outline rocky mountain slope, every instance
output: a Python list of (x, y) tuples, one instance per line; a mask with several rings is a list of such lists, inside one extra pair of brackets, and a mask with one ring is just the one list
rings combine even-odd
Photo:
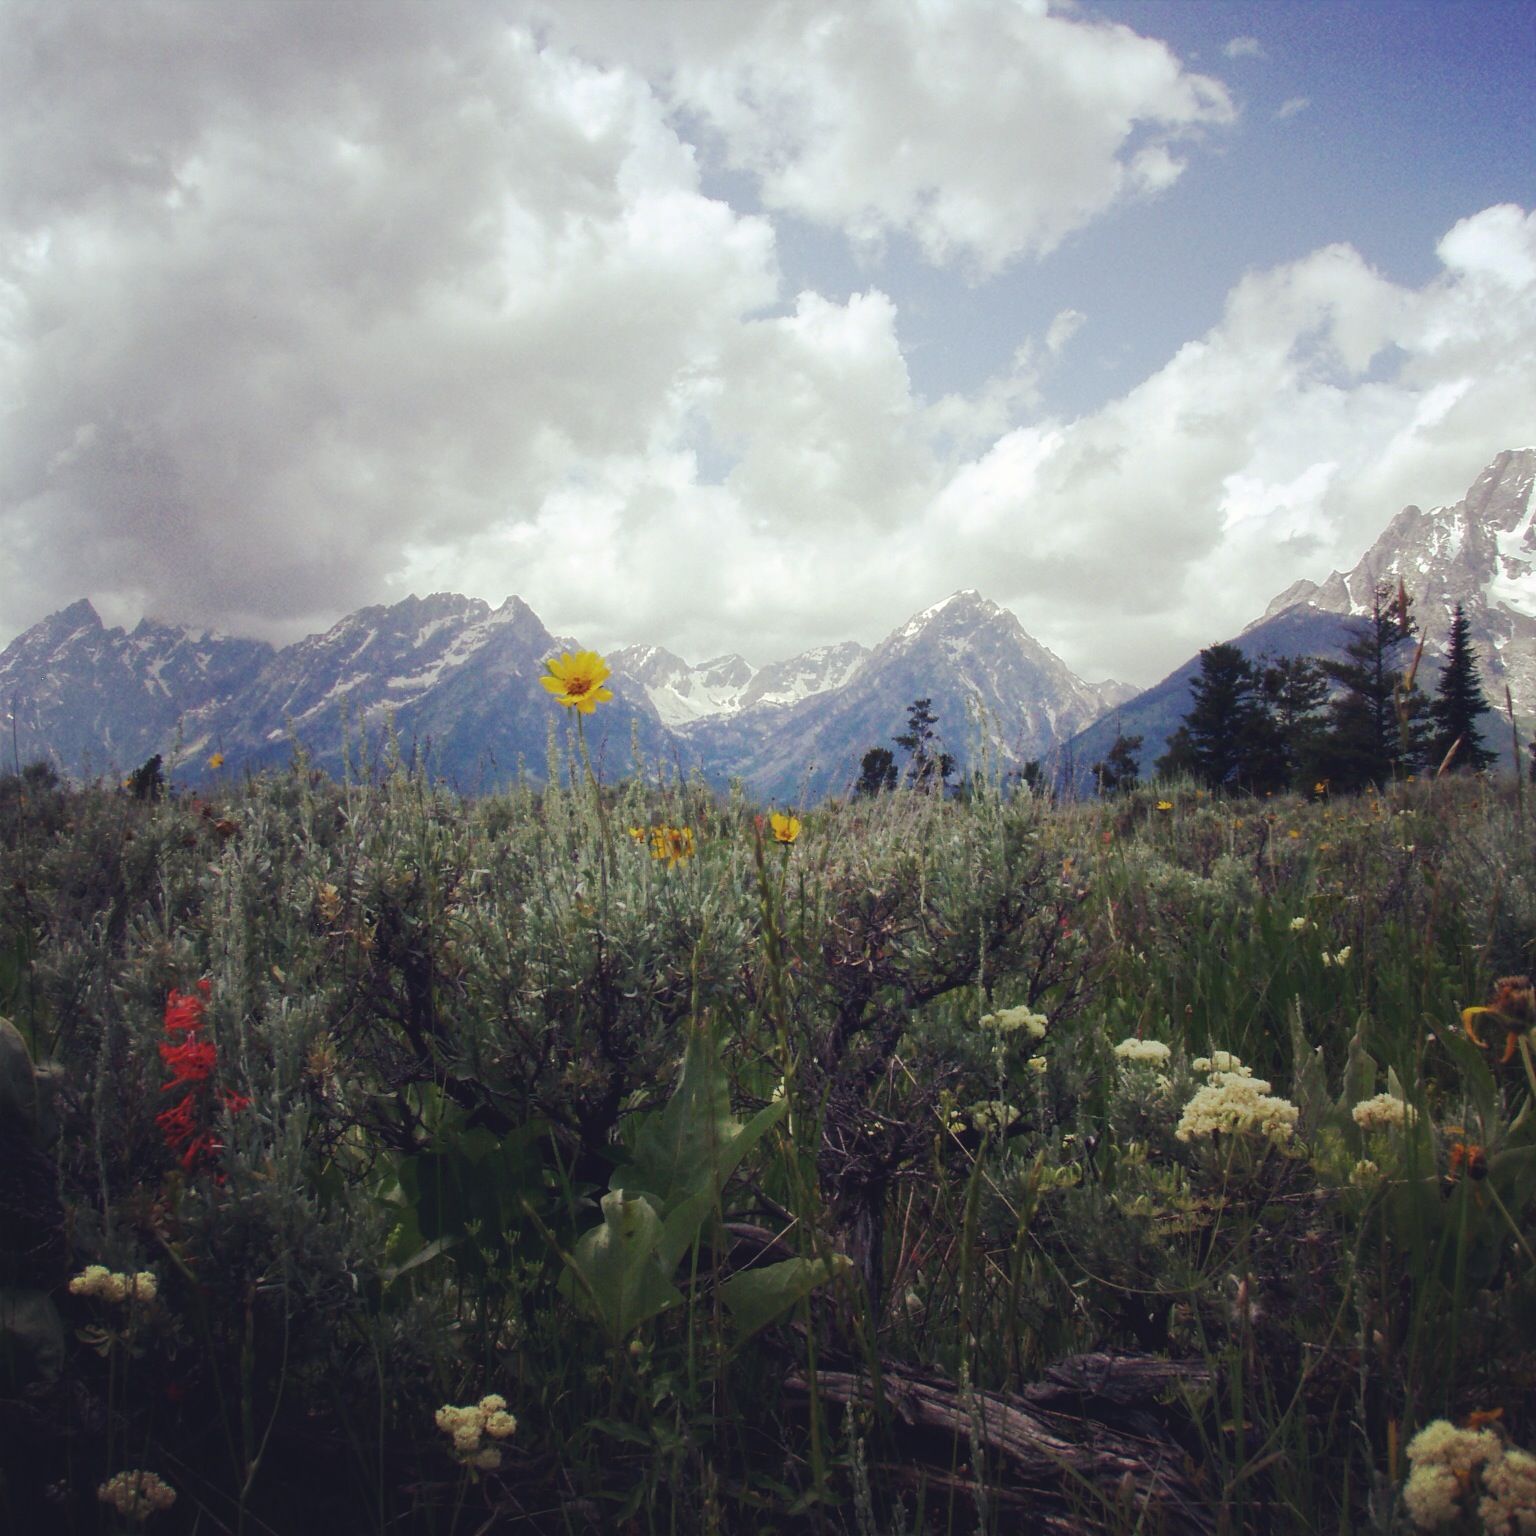
[[(1404, 584), (1426, 644), (1419, 688), (1432, 693), (1455, 604), (1463, 604), (1489, 704), (1501, 708), (1508, 685), (1518, 719), (1536, 717), (1536, 507), (1531, 494), (1536, 477), (1536, 448), (1500, 452), (1458, 503), (1426, 512), (1411, 505), (1397, 514), (1351, 572), (1333, 572), (1323, 584), (1299, 581), (1275, 598), (1261, 618), (1230, 641), (1252, 658), (1304, 655), (1339, 659), (1370, 608), (1374, 583)], [(1200, 669), (1198, 656), (1064, 745), (1057, 758), (1062, 777), (1081, 786), (1119, 733), (1144, 736), (1140, 760), (1146, 775), (1190, 706), (1190, 684)], [(1490, 744), (1502, 751), (1504, 735), (1490, 730)]]
[(6, 745), (24, 762), (43, 756), (73, 772), (89, 774), (138, 765), (156, 751), (172, 751), (179, 722), (189, 713), (248, 688), (275, 654), (268, 644), (144, 620), (131, 632), (105, 626), (93, 606), (83, 599), (41, 621), (0, 653), (0, 719), (8, 728)]
[[(46, 757), (73, 774), (122, 771), (158, 752), (177, 759), (181, 782), (195, 782), (215, 753), (232, 773), (288, 761), (297, 741), (320, 767), (376, 760), (388, 730), (406, 754), (423, 753), (433, 772), (468, 791), (492, 788), (525, 769), (541, 778), (554, 714), (538, 680), (547, 656), (580, 643), (551, 635), (526, 603), (513, 596), (496, 609), (477, 599), (439, 593), (352, 613), (326, 632), (282, 649), (146, 620), (130, 633), (107, 627), (83, 600), (39, 623), (0, 653), (0, 710), (9, 714), (18, 760)], [(863, 754), (903, 732), (912, 700), (929, 698), (944, 744), (964, 769), (982, 749), (1003, 771), (1039, 757), (1081, 776), (1121, 732), (1145, 737), (1140, 760), (1148, 771), (1187, 708), (1197, 657), (1146, 692), (1080, 680), (1008, 612), (974, 591), (964, 590), (917, 614), (871, 650), (847, 641), (756, 669), (737, 654), (693, 664), (659, 647), (631, 646), (610, 656), (616, 700), (589, 720), (588, 745), (606, 778), (630, 771), (636, 746), (645, 762), (702, 770), (718, 785), (740, 776), (758, 797), (799, 801), (845, 790), (856, 779)], [(1502, 453), (1453, 507), (1401, 511), (1352, 571), (1290, 588), (1235, 642), (1251, 655), (1339, 655), (1369, 603), (1373, 580), (1405, 581), (1428, 637), (1427, 666), (1432, 670), (1457, 601), (1466, 609), (1492, 701), (1509, 685), (1518, 713), (1536, 715), (1536, 448)]]
[(929, 697), (944, 744), (964, 771), (982, 746), (1003, 770), (1040, 756), (1133, 691), (1116, 684), (1092, 685), (1075, 676), (1053, 653), (1030, 637), (1013, 614), (973, 591), (958, 592), (912, 618), (875, 647), (842, 686), (821, 692), (791, 707), (779, 720), (746, 710), (729, 727), (691, 736), (707, 767), (719, 776), (740, 775), (761, 797), (812, 798), (842, 791), (857, 778), (861, 756), (872, 746), (888, 746), (906, 727), (908, 709), (914, 698)]
[(1536, 715), (1536, 498), (1536, 447), (1500, 453), (1457, 504), (1426, 511), (1411, 505), (1401, 510), (1350, 573), (1333, 572), (1322, 585), (1299, 581), (1269, 604), (1265, 620), (1296, 606), (1358, 616), (1369, 613), (1374, 582), (1403, 583), (1413, 601), (1415, 618), (1427, 636), (1426, 657), (1443, 655), (1454, 605), (1463, 604), (1490, 702), (1501, 702), (1507, 684), (1518, 716)]

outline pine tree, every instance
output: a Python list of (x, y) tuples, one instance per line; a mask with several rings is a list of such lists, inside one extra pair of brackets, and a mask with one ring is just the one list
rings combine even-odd
[(930, 698), (919, 698), (908, 709), (908, 731), (892, 739), (911, 756), (906, 777), (914, 787), (927, 792), (936, 787), (943, 789), (954, 769), (955, 761), (952, 755), (942, 750), (936, 728), (937, 718), (932, 711)]
[(1138, 783), (1140, 766), (1138, 757), (1144, 738), (1140, 735), (1128, 736), (1118, 733), (1104, 760), (1093, 764), (1092, 771), (1100, 796), (1107, 796), (1122, 791), (1134, 789)]
[(1269, 788), (1305, 788), (1317, 781), (1323, 729), (1322, 711), (1328, 700), (1328, 681), (1317, 661), (1307, 656), (1282, 657), (1267, 664), (1262, 675), (1263, 692), (1275, 730), (1279, 783), (1264, 785)]
[(1386, 583), (1378, 583), (1373, 591), (1372, 608), (1358, 637), (1346, 647), (1346, 661), (1322, 661), (1323, 672), (1342, 689), (1330, 704), (1328, 729), (1321, 746), (1319, 772), (1338, 790), (1358, 790), (1370, 785), (1380, 786), (1415, 765), (1422, 749), (1424, 699), (1396, 662), (1403, 648), (1416, 632), (1407, 593), (1400, 583), (1395, 597)]
[(886, 747), (876, 746), (865, 753), (861, 761), (861, 774), (853, 792), (860, 797), (871, 797), (894, 789), (897, 781), (897, 768), (893, 753)]
[(1449, 771), (1482, 772), (1497, 762), (1497, 753), (1483, 746), (1478, 732), (1477, 717), (1490, 712), (1476, 669), (1476, 653), (1469, 639), (1470, 625), (1459, 602), (1454, 608), (1448, 650), (1433, 701), (1429, 704), (1425, 764), (1433, 772), (1449, 759)]
[(1200, 652), (1200, 672), (1191, 685), (1192, 706), (1184, 718), (1182, 742), (1170, 737), (1170, 757), (1187, 752), (1189, 765), (1196, 777), (1212, 788), (1266, 787), (1276, 753), (1272, 723), (1264, 706), (1259, 672), (1238, 647), (1223, 643)]

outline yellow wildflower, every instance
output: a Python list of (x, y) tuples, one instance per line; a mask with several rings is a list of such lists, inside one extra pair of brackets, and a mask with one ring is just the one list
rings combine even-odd
[(1157, 810), (1164, 813), (1173, 811), (1173, 803), (1168, 800), (1159, 800), (1157, 803)]
[(610, 669), (604, 659), (595, 652), (582, 651), (566, 653), (546, 660), (546, 673), (540, 679), (541, 684), (552, 694), (560, 705), (575, 708), (582, 714), (592, 714), (597, 703), (611, 700), (614, 696), (611, 690), (601, 685), (610, 676)]
[(651, 855), (654, 860), (666, 862), (669, 869), (691, 857), (695, 850), (694, 838), (691, 828), (685, 827), (678, 828), (663, 824), (653, 827), (650, 834)]
[(223, 766), (225, 760), (224, 755), (220, 752), (215, 752), (207, 759), (207, 767), (211, 770), (217, 770)]
[(786, 845), (794, 843), (798, 837), (801, 829), (801, 823), (795, 816), (774, 811), (769, 818), (775, 841)]

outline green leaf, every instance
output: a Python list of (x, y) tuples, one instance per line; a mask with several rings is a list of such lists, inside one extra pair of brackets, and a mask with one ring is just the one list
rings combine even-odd
[(728, 1076), (721, 1065), (715, 1045), (705, 1031), (697, 1028), (690, 1036), (676, 1087), (665, 1108), (636, 1118), (628, 1163), (614, 1171), (609, 1187), (652, 1195), (663, 1215), (707, 1192), (711, 1204), (743, 1158), (787, 1111), (786, 1101), (771, 1102), (743, 1127), (731, 1115)]
[(1349, 1043), (1342, 1083), (1342, 1090), (1337, 1107), (1346, 1117), (1355, 1104), (1374, 1096), (1377, 1091), (1378, 1066), (1375, 1060), (1365, 1049), (1364, 1042), (1368, 1019), (1363, 1014)]
[(567, 1297), (593, 1309), (615, 1342), (621, 1340), (642, 1323), (683, 1299), (657, 1261), (663, 1234), (662, 1222), (651, 1201), (641, 1195), (629, 1196), (621, 1189), (610, 1192), (602, 1201), (603, 1225), (582, 1236), (569, 1260), (585, 1285), (568, 1274), (561, 1278), (560, 1289)]
[(799, 1257), (740, 1272), (721, 1284), (719, 1294), (730, 1313), (741, 1339), (750, 1337), (820, 1286), (850, 1266), (850, 1261), (840, 1254), (830, 1262)]
[(11, 1391), (39, 1380), (52, 1381), (58, 1376), (64, 1362), (66, 1341), (63, 1323), (53, 1301), (45, 1291), (35, 1289), (0, 1287), (0, 1382)]
[(1291, 1040), (1293, 1055), (1293, 1098), (1299, 1110), (1304, 1133), (1311, 1134), (1328, 1110), (1327, 1077), (1322, 1061), (1321, 1048), (1314, 1048), (1309, 1044), (1304, 1031), (1300, 1001), (1296, 1000), (1291, 1011)]

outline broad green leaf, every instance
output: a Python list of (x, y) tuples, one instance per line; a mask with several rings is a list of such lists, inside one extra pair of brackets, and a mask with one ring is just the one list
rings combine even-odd
[(1299, 999), (1294, 1003), (1291, 1013), (1291, 1039), (1293, 1054), (1293, 1098), (1300, 1112), (1301, 1123), (1305, 1134), (1312, 1134), (1328, 1110), (1327, 1078), (1321, 1057), (1321, 1048), (1312, 1048), (1305, 1035)]
[(721, 1284), (719, 1294), (730, 1313), (741, 1339), (750, 1337), (818, 1287), (849, 1266), (850, 1261), (838, 1254), (831, 1262), (798, 1257), (740, 1272)]
[(53, 1301), (45, 1291), (35, 1289), (0, 1287), (0, 1382), (11, 1392), (39, 1380), (52, 1381), (59, 1375), (66, 1354), (66, 1341), (63, 1323)]
[(661, 1219), (649, 1199), (617, 1188), (602, 1199), (603, 1225), (585, 1234), (577, 1244), (570, 1261), (586, 1285), (566, 1274), (559, 1284), (564, 1295), (590, 1308), (595, 1304), (602, 1322), (615, 1341), (623, 1339), (640, 1324), (683, 1299), (657, 1261), (663, 1232)]
[(1355, 1103), (1371, 1098), (1377, 1091), (1378, 1064), (1366, 1050), (1364, 1043), (1368, 1020), (1363, 1014), (1349, 1043), (1338, 1108), (1347, 1116)]
[(704, 1030), (695, 1030), (690, 1036), (676, 1087), (665, 1108), (636, 1118), (629, 1162), (615, 1171), (609, 1186), (652, 1195), (664, 1214), (705, 1191), (715, 1198), (744, 1156), (788, 1109), (784, 1100), (769, 1104), (743, 1127), (731, 1115), (728, 1077), (721, 1065), (715, 1045)]

